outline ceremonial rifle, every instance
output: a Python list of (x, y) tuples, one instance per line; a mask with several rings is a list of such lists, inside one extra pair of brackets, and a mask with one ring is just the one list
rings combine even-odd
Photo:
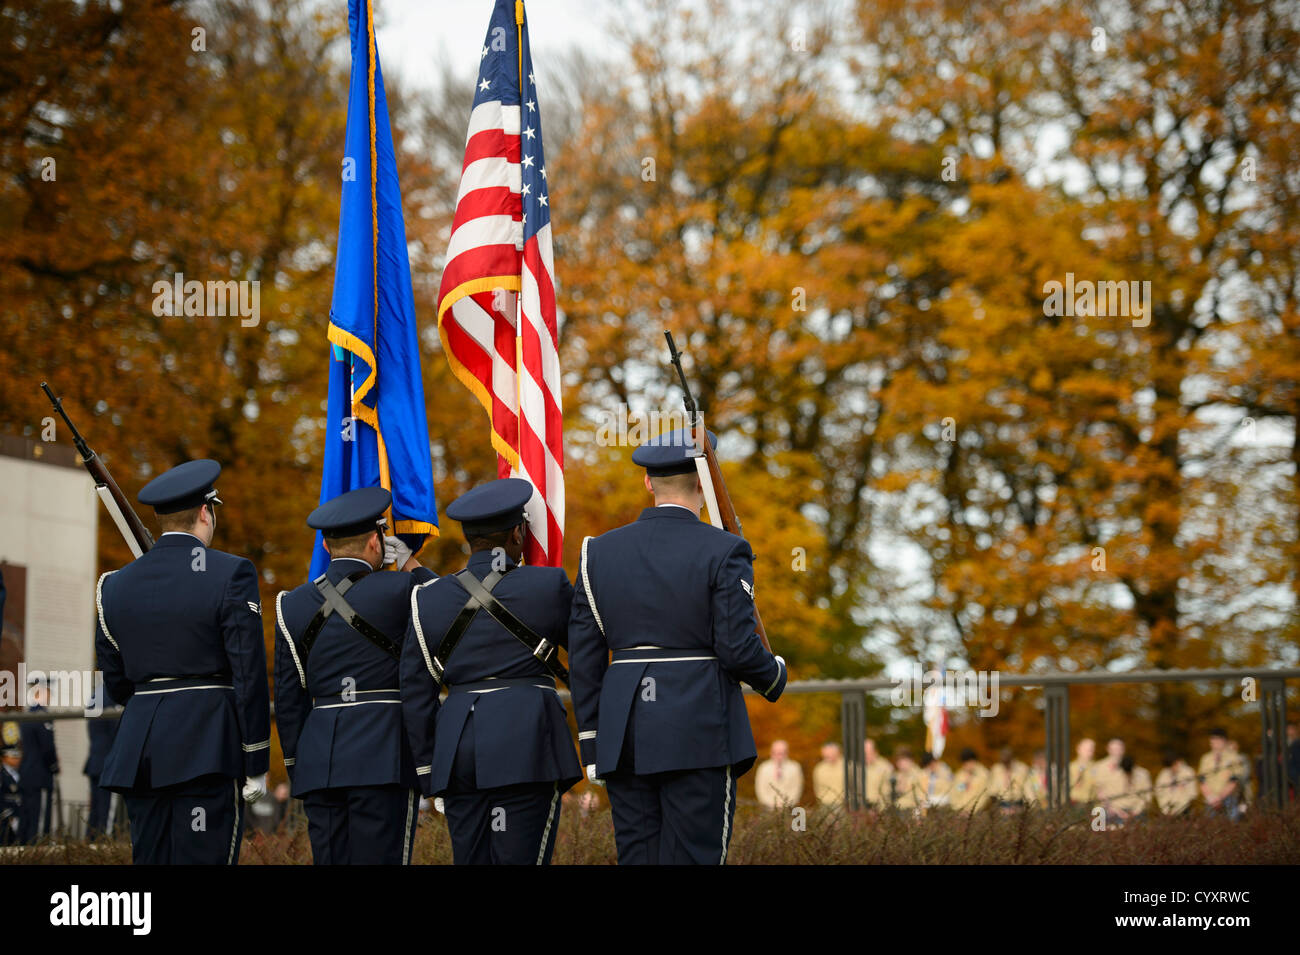
[(96, 484), (96, 491), (136, 558), (153, 547), (154, 539), (129, 502), (98, 455), (91, 449), (76, 428), (63, 408), (61, 399), (56, 398), (46, 383), (42, 382), (40, 386), (71, 431), (74, 443), (82, 458), (82, 462)]
[[(708, 439), (707, 430), (697, 407), (682, 367), (681, 358), (670, 332), (665, 331), (671, 361), (677, 372), (684, 394), (684, 401), (694, 446), (691, 452), (696, 464), (712, 523), (716, 526), (743, 538), (742, 528), (726, 486), (715, 451)], [(755, 602), (754, 613), (756, 631), (764, 647), (772, 652), (758, 608)]]

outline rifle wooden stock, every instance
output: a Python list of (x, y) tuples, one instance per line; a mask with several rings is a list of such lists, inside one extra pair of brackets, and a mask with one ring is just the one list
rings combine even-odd
[[(703, 418), (699, 413), (681, 363), (681, 358), (670, 332), (664, 331), (670, 353), (670, 359), (676, 370), (683, 389), (685, 406), (690, 422), (692, 437), (696, 447), (702, 449), (708, 476), (717, 504), (716, 519), (726, 531), (744, 537), (741, 525), (725, 483), (715, 450), (710, 444)], [(755, 630), (766, 650), (772, 651), (756, 602), (754, 608)]]
[(115, 505), (116, 511), (104, 500), (111, 516), (121, 532), (138, 556), (151, 549), (154, 544), (154, 538), (134, 510), (107, 468), (97, 454), (92, 452), (90, 459), (83, 458), (83, 464), (94, 480), (98, 491), (103, 490)]
[[(709, 442), (702, 415), (697, 415), (693, 438), (697, 447), (704, 449), (704, 456), (718, 506), (718, 517), (724, 530), (744, 538), (742, 527), (726, 485), (715, 450)], [(765, 648), (770, 652), (772, 651), (756, 601), (753, 608), (756, 632)]]

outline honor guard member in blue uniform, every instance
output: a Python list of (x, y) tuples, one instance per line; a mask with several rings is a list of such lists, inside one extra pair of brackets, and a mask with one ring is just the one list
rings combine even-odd
[[(89, 741), (88, 755), (82, 771), (89, 781), (90, 803), (88, 821), (88, 836), (92, 840), (98, 836), (112, 833), (112, 826), (115, 820), (118, 796), (100, 785), (105, 758), (112, 746), (118, 726), (118, 719), (101, 717), (86, 719)], [(92, 711), (98, 709), (105, 710), (117, 706), (105, 687), (100, 687), (98, 700), (93, 695), (87, 709)]]
[[(472, 552), (466, 569), (416, 589), (411, 600), (411, 622), (402, 659), (403, 708), (424, 795), (442, 798), (456, 864), (549, 864), (556, 837), (561, 795), (582, 777), (555, 680), (568, 678), (556, 651), (567, 644), (566, 629), (573, 588), (561, 568), (520, 566), (527, 528), (524, 506), (534, 491), (523, 479), (500, 479), (474, 488), (448, 506), (447, 516), (460, 522)], [(445, 684), (449, 695), (439, 707), (439, 689)]]
[(19, 840), (22, 799), (19, 769), (21, 761), (21, 731), (17, 722), (7, 720), (0, 728), (3, 743), (0, 747), (0, 846), (15, 845)]
[[(399, 660), (409, 614), (411, 591), (418, 583), (436, 579), (397, 537), (384, 537), (384, 515), (391, 503), (390, 491), (375, 487), (352, 490), (324, 504), (310, 515), (307, 525), (321, 530), (331, 561), (322, 577), (277, 596), (276, 691), (277, 723), (293, 795), (303, 799), (315, 864), (409, 864), (418, 816), (415, 767), (403, 728), (399, 689)], [(405, 573), (378, 572), (386, 555)]]
[[(50, 835), (53, 816), (55, 777), (59, 772), (59, 762), (55, 742), (53, 722), (33, 722), (25, 721), (20, 724), (22, 757), (19, 767), (20, 784), (22, 792), (22, 808), (20, 828), (20, 841), (29, 844)], [(48, 700), (48, 678), (40, 674), (29, 679), (29, 712), (36, 713), (45, 711)]]
[(746, 540), (699, 520), (704, 498), (687, 432), (683, 429), (655, 438), (634, 452), (633, 462), (646, 468), (645, 484), (656, 500), (632, 523), (584, 541), (569, 630), (571, 681), (582, 759), (590, 779), (604, 778), (608, 790), (620, 863), (725, 864), (735, 807), (736, 779), (753, 765), (756, 751), (739, 681), (745, 681), (771, 702), (781, 695), (787, 678), (784, 661), (764, 648), (757, 634), (754, 614), (752, 552)]
[(216, 524), (217, 491), (212, 485), (221, 471), (219, 463), (206, 459), (186, 462), (152, 480), (140, 491), (139, 502), (155, 509), (163, 532), (153, 548), (120, 570), (103, 574), (97, 586), (97, 655), (109, 694), (125, 706), (115, 738), (104, 763), (99, 785), (124, 795), (130, 827), (134, 861), (138, 864), (236, 864), (241, 843), (245, 802), (265, 796), (269, 753), (269, 697), (257, 573), (250, 560), (210, 548)]

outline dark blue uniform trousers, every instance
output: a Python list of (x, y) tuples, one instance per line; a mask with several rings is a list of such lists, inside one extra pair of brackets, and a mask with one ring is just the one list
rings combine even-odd
[(558, 782), (533, 782), (483, 789), (477, 789), (471, 712), (466, 721), (458, 747), (448, 790), (442, 795), (455, 864), (546, 865), (550, 863), (555, 843), (561, 806)]
[(137, 789), (124, 794), (130, 826), (134, 864), (138, 865), (159, 864), (183, 864), (232, 865), (237, 863), (244, 821), (244, 805), (240, 781), (231, 777), (208, 775), (176, 785), (154, 789)]
[(374, 786), (322, 789), (304, 794), (303, 802), (308, 818), (308, 831), (315, 865), (361, 864), (376, 865), (405, 865), (410, 863), (418, 814), (418, 795), (415, 790), (396, 784)]
[(49, 835), (52, 827), (53, 801), (53, 790), (49, 788), (22, 789), (22, 799), (19, 818), (20, 822), (18, 837), (19, 843), (30, 844), (41, 838)]
[(605, 777), (612, 813), (619, 864), (725, 864), (735, 814), (736, 782), (731, 766), (638, 775), (623, 768)]

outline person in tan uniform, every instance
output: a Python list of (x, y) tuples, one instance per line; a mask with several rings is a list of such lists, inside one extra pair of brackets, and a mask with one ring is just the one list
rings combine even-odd
[(884, 809), (893, 802), (893, 789), (894, 766), (879, 753), (873, 740), (867, 739), (864, 743), (864, 751), (866, 774), (866, 801), (869, 807), (875, 809)]
[(953, 779), (952, 769), (928, 751), (923, 753), (911, 791), (916, 809), (923, 813), (935, 808), (948, 805)]
[(1120, 764), (1125, 752), (1125, 743), (1116, 737), (1107, 742), (1107, 756), (1093, 765), (1092, 770), (1094, 794), (1094, 801), (1103, 802), (1105, 798), (1124, 789), (1126, 782), (1118, 777), (1121, 772)]
[(901, 811), (911, 812), (917, 810), (920, 802), (917, 787), (919, 783), (920, 771), (913, 757), (909, 746), (900, 746), (895, 752), (895, 770), (891, 777), (889, 795), (886, 803)]
[(755, 787), (756, 796), (760, 804), (770, 809), (782, 809), (797, 805), (802, 797), (804, 782), (802, 768), (798, 762), (789, 759), (787, 741), (777, 740), (770, 745), (770, 759), (761, 762), (756, 770)]
[(1069, 797), (1072, 804), (1088, 804), (1095, 800), (1095, 779), (1094, 775), (1095, 757), (1095, 741), (1090, 738), (1083, 738), (1076, 746), (1076, 759), (1070, 763), (1069, 769), (1070, 787)]
[(844, 801), (844, 775), (845, 769), (842, 750), (839, 744), (834, 742), (826, 742), (821, 749), (821, 759), (814, 767), (812, 776), (814, 796), (821, 806), (842, 806)]
[(1198, 777), (1200, 781), (1200, 793), (1205, 802), (1207, 814), (1224, 814), (1234, 820), (1240, 818), (1242, 811), (1242, 788), (1240, 780), (1241, 769), (1239, 756), (1230, 749), (1226, 732), (1220, 728), (1214, 728), (1209, 735), (1210, 750), (1201, 759), (1198, 766)]
[(1180, 755), (1171, 750), (1166, 750), (1162, 756), (1162, 767), (1155, 780), (1155, 801), (1160, 813), (1167, 816), (1181, 815), (1188, 812), (1197, 795), (1196, 773)]
[(1013, 751), (1008, 747), (1003, 747), (999, 754), (999, 760), (990, 771), (989, 788), (992, 797), (1003, 811), (1014, 811), (1024, 806), (1024, 786), (1029, 773), (1029, 767), (1024, 763), (1014, 758)]
[(1026, 778), (1023, 793), (1026, 808), (1048, 808), (1048, 786), (1046, 754), (1044, 748), (1035, 749), (1029, 774)]
[(953, 779), (949, 805), (956, 811), (966, 813), (976, 813), (987, 807), (991, 800), (989, 789), (989, 772), (978, 760), (975, 751), (970, 748), (964, 748), (960, 754), (961, 764)]
[(1245, 812), (1250, 805), (1254, 802), (1255, 794), (1254, 775), (1251, 770), (1249, 758), (1245, 754), (1240, 752), (1237, 741), (1229, 738), (1227, 742), (1227, 748), (1231, 756), (1235, 758), (1238, 764), (1237, 773), (1237, 778), (1241, 794), (1241, 800), (1239, 806), (1240, 812)]
[(1113, 770), (1108, 768), (1098, 779), (1098, 798), (1105, 810), (1107, 826), (1121, 826), (1145, 815), (1150, 805), (1152, 792), (1152, 781), (1148, 771), (1136, 766), (1131, 755), (1121, 755)]

